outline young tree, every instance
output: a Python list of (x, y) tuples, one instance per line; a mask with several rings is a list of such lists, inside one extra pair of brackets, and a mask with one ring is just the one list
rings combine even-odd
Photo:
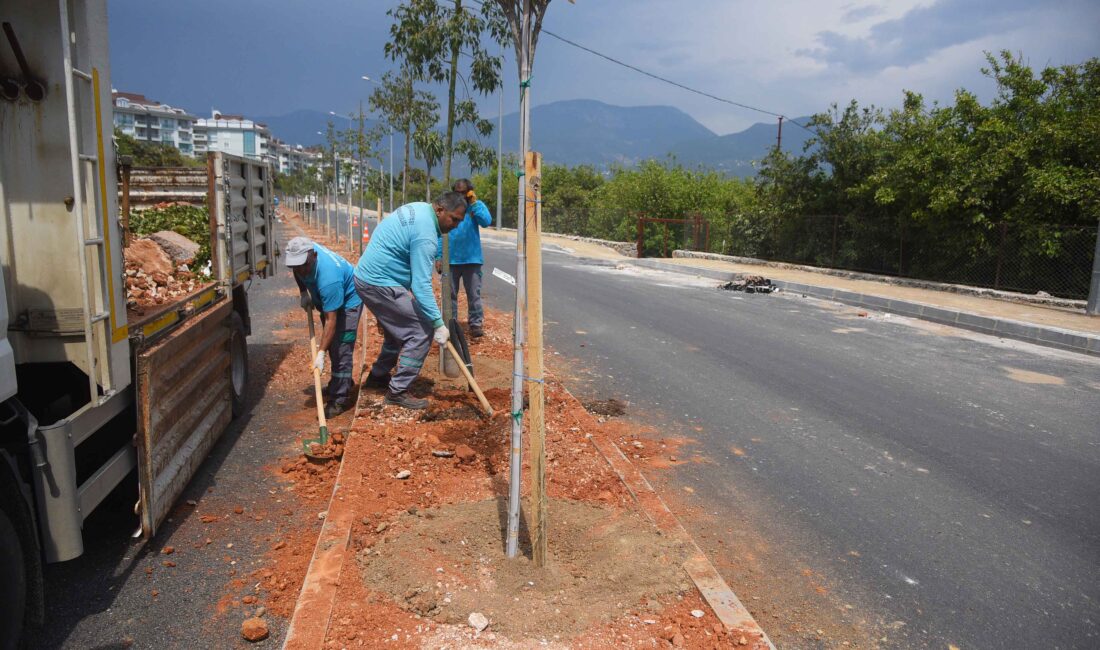
[(431, 171), (433, 167), (440, 159), (444, 152), (444, 143), (440, 134), (435, 130), (429, 128), (416, 131), (413, 137), (413, 141), (417, 156), (424, 160), (426, 169), (425, 192), (427, 201), (431, 200)]
[(477, 140), (464, 140), (457, 147), (454, 140), (456, 126), (469, 123), (483, 136), (492, 133), (492, 123), (479, 117), (475, 104), (470, 97), (460, 103), (456, 101), (460, 54), (471, 57), (467, 76), (475, 91), (486, 96), (501, 86), (500, 60), (490, 55), (483, 45), (490, 42), (502, 43), (508, 32), (498, 7), (490, 2), (482, 3), (480, 15), (463, 5), (463, 0), (447, 0), (446, 5), (438, 0), (407, 0), (387, 13), (395, 19), (390, 31), (392, 41), (385, 46), (385, 53), (394, 61), (401, 60), (418, 79), (434, 82), (446, 82), (448, 87), (447, 120), (444, 141), (443, 173), (445, 181), (449, 182), (453, 155), (456, 150), (475, 157), (470, 163), (483, 161)]
[(431, 94), (425, 91), (415, 89), (413, 77), (405, 71), (398, 75), (387, 72), (382, 79), (381, 86), (374, 90), (368, 100), (372, 109), (382, 114), (384, 119), (391, 130), (402, 133), (404, 137), (404, 157), (402, 179), (402, 204), (406, 201), (407, 183), (410, 173), (410, 151), (413, 133), (420, 130), (422, 125), (434, 126), (438, 119), (439, 104)]

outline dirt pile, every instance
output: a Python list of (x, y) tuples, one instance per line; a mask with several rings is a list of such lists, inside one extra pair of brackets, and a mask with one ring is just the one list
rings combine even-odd
[(609, 622), (647, 598), (668, 597), (691, 588), (681, 566), (687, 551), (634, 512), (557, 499), (552, 502), (554, 541), (546, 568), (539, 569), (526, 557), (530, 552), (526, 528), (521, 529), (521, 557), (511, 560), (504, 555), (506, 500), (492, 499), (402, 514), (378, 542), (359, 551), (356, 558), (368, 589), (389, 594), (400, 608), (442, 623), (459, 624), (475, 612), (485, 615), (496, 632), (510, 638), (572, 638), (597, 622)]

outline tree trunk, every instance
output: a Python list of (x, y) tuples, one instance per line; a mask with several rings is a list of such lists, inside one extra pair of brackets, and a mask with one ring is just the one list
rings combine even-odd
[[(459, 45), (457, 40), (452, 40), (449, 80), (445, 153), (443, 175), (445, 185), (449, 186), (451, 181), (451, 169), (453, 153), (453, 136), (455, 117), (455, 102), (456, 84), (459, 53)], [(459, 15), (462, 11), (461, 0), (455, 0), (455, 14)]]
[(426, 202), (431, 202), (430, 181), (430, 175), (431, 167), (426, 165)]

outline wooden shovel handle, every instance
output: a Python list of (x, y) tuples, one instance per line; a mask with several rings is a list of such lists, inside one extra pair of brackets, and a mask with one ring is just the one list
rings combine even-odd
[(449, 340), (445, 344), (447, 349), (461, 370), (485, 411), (490, 418), (493, 414), (493, 410), (465, 363)]
[(327, 428), (327, 424), (324, 412), (324, 408), (321, 384), (321, 373), (313, 364), (318, 352), (314, 325), (313, 312), (312, 308), (307, 310), (307, 314), (309, 329), (311, 355), (310, 362), (314, 378), (315, 396), (319, 425), (322, 429)]

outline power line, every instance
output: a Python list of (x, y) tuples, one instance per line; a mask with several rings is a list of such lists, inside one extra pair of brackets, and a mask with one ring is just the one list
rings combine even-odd
[[(818, 135), (815, 130), (796, 121), (782, 114), (721, 97), (686, 85), (648, 71), (582, 45), (543, 28), (540, 32), (567, 44), (621, 66), (662, 82), (716, 101), (779, 118), (788, 121), (813, 134)], [(483, 2), (479, 0), (467, 0), (479, 7), (483, 6)], [(453, 11), (445, 7), (444, 11)]]
[(720, 102), (787, 120), (816, 135), (815, 131), (782, 114), (721, 97), (708, 92), (697, 89), (650, 72), (607, 55), (582, 45), (543, 28), (540, 32), (567, 44), (644, 75), (679, 88)]

